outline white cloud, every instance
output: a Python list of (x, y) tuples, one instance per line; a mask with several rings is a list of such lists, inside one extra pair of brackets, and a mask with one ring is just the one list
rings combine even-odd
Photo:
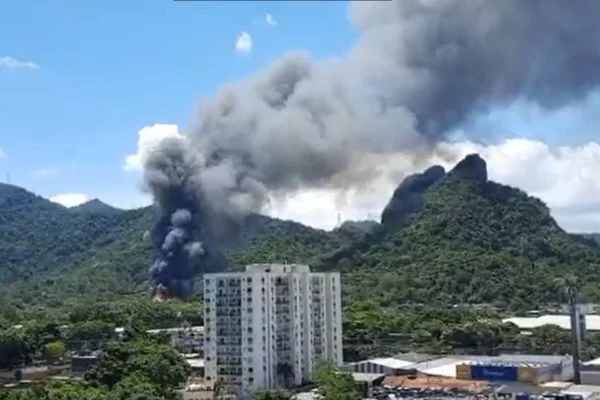
[(249, 53), (252, 51), (253, 45), (253, 41), (251, 36), (248, 32), (244, 31), (237, 36), (237, 39), (235, 45), (236, 51), (239, 53)]
[(485, 147), (471, 143), (454, 144), (455, 148), (461, 150), (463, 154), (475, 151), (479, 152), (487, 160), (490, 179), (502, 183), (518, 187), (546, 202), (551, 209), (554, 216), (564, 229), (571, 231), (600, 231), (600, 182), (597, 178), (597, 171), (600, 171), (600, 143), (592, 141), (578, 146), (564, 146), (552, 149), (543, 142), (525, 139), (513, 138), (496, 145)]
[[(597, 177), (597, 171), (600, 171), (600, 142), (589, 142), (584, 145), (552, 149), (543, 142), (513, 137), (495, 145), (484, 146), (470, 142), (465, 142), (443, 145), (449, 152), (458, 154), (461, 158), (470, 153), (477, 152), (487, 161), (489, 178), (497, 182), (520, 188), (530, 194), (543, 200), (551, 209), (553, 215), (564, 229), (574, 232), (600, 232), (600, 181)], [(306, 191), (290, 198), (283, 202), (275, 203), (267, 211), (270, 215), (299, 221), (317, 227), (329, 229), (337, 225), (339, 212), (343, 220), (350, 219), (378, 219), (398, 182), (392, 183), (383, 179), (362, 190), (353, 190), (342, 193), (334, 191)], [(386, 164), (393, 165), (398, 169), (398, 160), (406, 160), (406, 155), (396, 154), (388, 157)], [(439, 158), (432, 160), (426, 164), (439, 164), (451, 169), (457, 161), (450, 161)], [(409, 173), (423, 170), (424, 166), (407, 168), (403, 167)]]
[(103, 195), (99, 197), (101, 201), (112, 206), (123, 209), (135, 209), (148, 206), (152, 204), (152, 197), (149, 195), (144, 193), (136, 192), (133, 190), (127, 190), (125, 191), (117, 191)]
[[(457, 159), (450, 160), (439, 157), (422, 162), (418, 165), (411, 165), (410, 157), (405, 154), (395, 154), (377, 158), (387, 177), (396, 176), (393, 180), (383, 177), (370, 183), (364, 187), (345, 191), (321, 190), (304, 191), (284, 200), (274, 200), (265, 211), (269, 215), (298, 221), (313, 226), (328, 229), (337, 226), (339, 212), (342, 219), (379, 219), (382, 210), (402, 176), (398, 171), (404, 174), (421, 171), (432, 164), (440, 164), (449, 170), (461, 158), (470, 153), (478, 152), (487, 160), (489, 179), (520, 188), (546, 202), (562, 227), (570, 231), (600, 231), (600, 180), (596, 177), (600, 168), (600, 142), (592, 141), (579, 146), (551, 148), (541, 141), (519, 138), (511, 138), (493, 145), (482, 145), (466, 141), (442, 145), (440, 154), (455, 154)], [(123, 169), (140, 171), (145, 158), (158, 141), (166, 137), (182, 137), (177, 125), (159, 124), (142, 128), (138, 133), (137, 153), (127, 156)], [(124, 206), (125, 198), (120, 203)]]
[(0, 68), (4, 67), (11, 69), (40, 69), (39, 65), (31, 61), (27, 61), (19, 60), (13, 57), (7, 56), (2, 56), (0, 59)]
[(153, 151), (153, 150), (162, 139), (170, 137), (182, 137), (182, 136), (177, 125), (171, 124), (154, 124), (156, 125), (147, 126), (141, 129), (138, 133), (137, 152), (127, 156), (124, 163), (123, 168), (126, 171), (141, 171), (145, 160), (149, 153)]
[(33, 172), (34, 176), (39, 179), (49, 179), (57, 177), (60, 171), (56, 168), (50, 167), (48, 168), (42, 168), (38, 169)]
[(278, 25), (278, 23), (270, 13), (266, 13), (268, 14), (265, 14), (265, 20), (269, 25), (276, 26)]
[(65, 193), (63, 194), (59, 194), (51, 197), (49, 201), (60, 204), (66, 207), (73, 207), (85, 203), (91, 199), (85, 194), (81, 193)]
[(2, 150), (4, 149), (0, 148), (0, 160), (4, 159), (5, 157), (6, 159), (6, 153)]

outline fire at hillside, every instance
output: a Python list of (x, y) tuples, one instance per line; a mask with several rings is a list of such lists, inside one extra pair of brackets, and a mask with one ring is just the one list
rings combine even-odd
[[(387, 2), (350, 2), (349, 15), (359, 38), (349, 52), (330, 59), (316, 60), (304, 52), (290, 52), (252, 76), (223, 86), (215, 95), (200, 102), (198, 120), (185, 135), (172, 136), (160, 142), (143, 162), (146, 188), (152, 194), (160, 214), (152, 236), (156, 258), (150, 270), (160, 296), (189, 298), (193, 291), (194, 274), (226, 267), (217, 257), (224, 239), (235, 231), (228, 231), (250, 213), (262, 211), (272, 196), (283, 198), (302, 189), (350, 189), (368, 186), (376, 176), (396, 179), (407, 174), (407, 164), (425, 164), (456, 131), (463, 129), (471, 140), (483, 139), (477, 132), (469, 132), (470, 120), (520, 100), (544, 109), (555, 109), (586, 100), (600, 84), (600, 46), (599, 1), (523, 0), (487, 0), (407, 1), (395, 0)], [(404, 163), (381, 165), (376, 161), (392, 154), (403, 159)], [(456, 161), (461, 154), (445, 154), (446, 158)]]

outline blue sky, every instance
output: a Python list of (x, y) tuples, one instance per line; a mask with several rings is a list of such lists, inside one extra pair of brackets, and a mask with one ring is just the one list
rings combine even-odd
[[(0, 162), (1, 179), (10, 170), (11, 181), (47, 197), (62, 193), (84, 193), (126, 207), (136, 204), (139, 176), (122, 170), (124, 158), (135, 151), (138, 131), (144, 126), (156, 123), (173, 123), (185, 128), (193, 118), (195, 106), (201, 97), (210, 95), (223, 83), (243, 77), (259, 69), (288, 50), (304, 49), (321, 58), (346, 52), (355, 40), (356, 34), (347, 19), (347, 4), (343, 2), (174, 2), (170, 0), (144, 0), (64, 1), (24, 0), (0, 4), (0, 56), (35, 63), (39, 69), (0, 67), (0, 147), (6, 155)], [(530, 106), (519, 104), (476, 120), (467, 131), (486, 132), (486, 139), (499, 139), (506, 131), (519, 136), (543, 140), (554, 146), (580, 143), (597, 137), (594, 129), (600, 125), (600, 95), (587, 103), (553, 113), (542, 112)], [(249, 54), (238, 54), (235, 50), (236, 37), (242, 30), (252, 34), (254, 46)], [(41, 178), (34, 173), (43, 169), (56, 171)], [(269, 12), (278, 23), (275, 27), (264, 19)]]
[[(309, 49), (318, 58), (349, 48), (355, 34), (346, 20), (346, 5), (341, 2), (322, 3), (234, 2), (175, 2), (168, 0), (123, 1), (117, 0), (93, 1), (60, 1), (28, 0), (3, 3), (0, 7), (0, 57), (11, 57), (39, 65), (39, 69), (17, 68), (0, 68), (0, 147), (7, 156), (0, 164), (0, 173), (10, 170), (11, 181), (46, 196), (64, 192), (82, 192), (116, 199), (118, 193), (135, 193), (138, 178), (122, 171), (124, 156), (135, 151), (137, 131), (145, 125), (156, 123), (174, 123), (184, 127), (192, 120), (198, 99), (214, 92), (221, 83), (240, 78), (258, 69), (288, 49)], [(235, 50), (236, 37), (242, 30), (252, 34), (254, 45), (251, 54), (237, 54)], [(61, 171), (55, 179), (34, 178), (34, 170), (52, 167)], [(265, 21), (265, 13), (271, 13), (279, 24), (273, 27)]]

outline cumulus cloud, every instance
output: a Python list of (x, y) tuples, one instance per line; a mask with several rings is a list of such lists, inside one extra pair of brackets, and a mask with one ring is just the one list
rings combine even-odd
[(236, 51), (239, 53), (249, 53), (252, 51), (253, 45), (253, 40), (251, 36), (248, 32), (244, 31), (239, 34), (238, 33), (237, 39), (235, 45)]
[(31, 61), (27, 61), (19, 60), (13, 57), (7, 56), (2, 56), (0, 59), (0, 68), (17, 69), (40, 69), (39, 65)]
[(467, 142), (453, 145), (464, 154), (474, 151), (478, 152), (487, 160), (490, 179), (521, 188), (530, 194), (545, 201), (552, 210), (554, 216), (564, 229), (571, 231), (600, 231), (600, 183), (595, 172), (600, 170), (600, 142), (592, 141), (576, 146), (562, 146), (553, 149), (541, 141), (513, 138), (491, 146), (483, 146)]
[[(377, 155), (375, 161), (379, 167), (379, 177), (364, 184), (344, 191), (323, 189), (319, 190), (306, 190), (285, 198), (273, 198), (265, 212), (271, 216), (295, 220), (315, 227), (330, 229), (337, 225), (339, 212), (343, 220), (356, 219), (379, 219), (382, 210), (397, 185), (407, 173), (418, 172), (433, 164), (439, 164), (449, 169), (461, 158), (470, 153), (477, 152), (487, 160), (490, 180), (517, 187), (546, 202), (552, 210), (554, 216), (564, 229), (575, 232), (600, 231), (600, 182), (594, 173), (600, 170), (600, 142), (592, 141), (576, 146), (565, 146), (553, 148), (541, 141), (514, 137), (489, 145), (485, 145), (463, 140), (457, 142), (440, 144), (440, 156), (418, 162), (412, 154), (393, 153), (386, 156)], [(145, 127), (138, 132), (137, 152), (126, 157), (123, 168), (128, 171), (141, 171), (145, 160), (162, 138), (183, 136), (176, 124), (156, 124)], [(123, 200), (118, 202), (120, 206), (132, 207)], [(443, 158), (443, 154), (456, 155), (453, 159)]]
[(81, 193), (65, 193), (63, 194), (59, 194), (51, 197), (49, 201), (60, 204), (66, 207), (72, 207), (77, 206), (86, 202), (91, 199), (85, 194)]
[(155, 124), (142, 128), (138, 133), (138, 140), (136, 153), (127, 156), (124, 163), (123, 168), (126, 171), (142, 171), (144, 162), (148, 156), (162, 139), (169, 137), (180, 137), (182, 136), (177, 125), (171, 124)]
[(36, 178), (41, 179), (49, 179), (58, 177), (59, 171), (57, 168), (49, 167), (47, 168), (41, 168), (34, 171), (33, 174)]
[(278, 25), (278, 23), (270, 13), (266, 13), (268, 14), (265, 14), (265, 20), (267, 23), (268, 24), (274, 26)]
[[(551, 208), (553, 215), (564, 229), (573, 232), (600, 232), (600, 182), (595, 175), (595, 171), (600, 171), (600, 143), (592, 141), (578, 146), (567, 146), (552, 148), (540, 141), (520, 138), (511, 138), (493, 145), (483, 145), (466, 141), (441, 145), (444, 154), (457, 154), (461, 157), (474, 152), (481, 154), (487, 161), (490, 180), (517, 187), (542, 200)], [(268, 213), (273, 216), (292, 219), (317, 227), (329, 229), (337, 225), (339, 211), (343, 219), (378, 219), (394, 188), (402, 177), (398, 176), (398, 180), (394, 182), (383, 178), (372, 183), (369, 187), (359, 188), (343, 192), (322, 190), (318, 191), (305, 191), (283, 201), (271, 204)], [(412, 167), (406, 162), (407, 154), (393, 154), (381, 163), (392, 169), (408, 172), (416, 172), (427, 166)], [(451, 169), (456, 161), (439, 158), (428, 161), (428, 165), (439, 164)], [(394, 176), (393, 170), (388, 176)]]

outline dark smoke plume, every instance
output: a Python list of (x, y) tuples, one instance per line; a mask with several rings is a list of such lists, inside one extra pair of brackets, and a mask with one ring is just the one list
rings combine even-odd
[[(167, 238), (180, 251), (202, 235), (200, 231), (226, 227), (250, 211), (260, 210), (270, 196), (284, 195), (304, 187), (346, 188), (366, 182), (383, 173), (375, 156), (394, 153), (417, 154), (419, 159), (427, 158), (448, 132), (493, 107), (507, 105), (518, 99), (525, 99), (546, 108), (555, 108), (584, 99), (600, 82), (600, 0), (395, 0), (388, 2), (350, 2), (349, 16), (359, 33), (358, 42), (345, 57), (316, 62), (304, 53), (289, 53), (263, 71), (245, 80), (223, 86), (215, 97), (201, 102), (199, 122), (178, 145), (165, 140), (146, 165), (147, 182), (164, 214), (157, 238), (162, 247)], [(186, 251), (165, 252), (160, 248), (158, 262), (162, 267), (153, 269), (176, 281), (189, 278), (189, 274), (182, 278), (179, 262), (187, 257), (174, 255)], [(192, 222), (184, 226), (181, 238), (175, 225), (170, 223), (170, 216), (179, 209), (189, 211)], [(203, 244), (204, 251), (210, 252), (210, 245)]]

